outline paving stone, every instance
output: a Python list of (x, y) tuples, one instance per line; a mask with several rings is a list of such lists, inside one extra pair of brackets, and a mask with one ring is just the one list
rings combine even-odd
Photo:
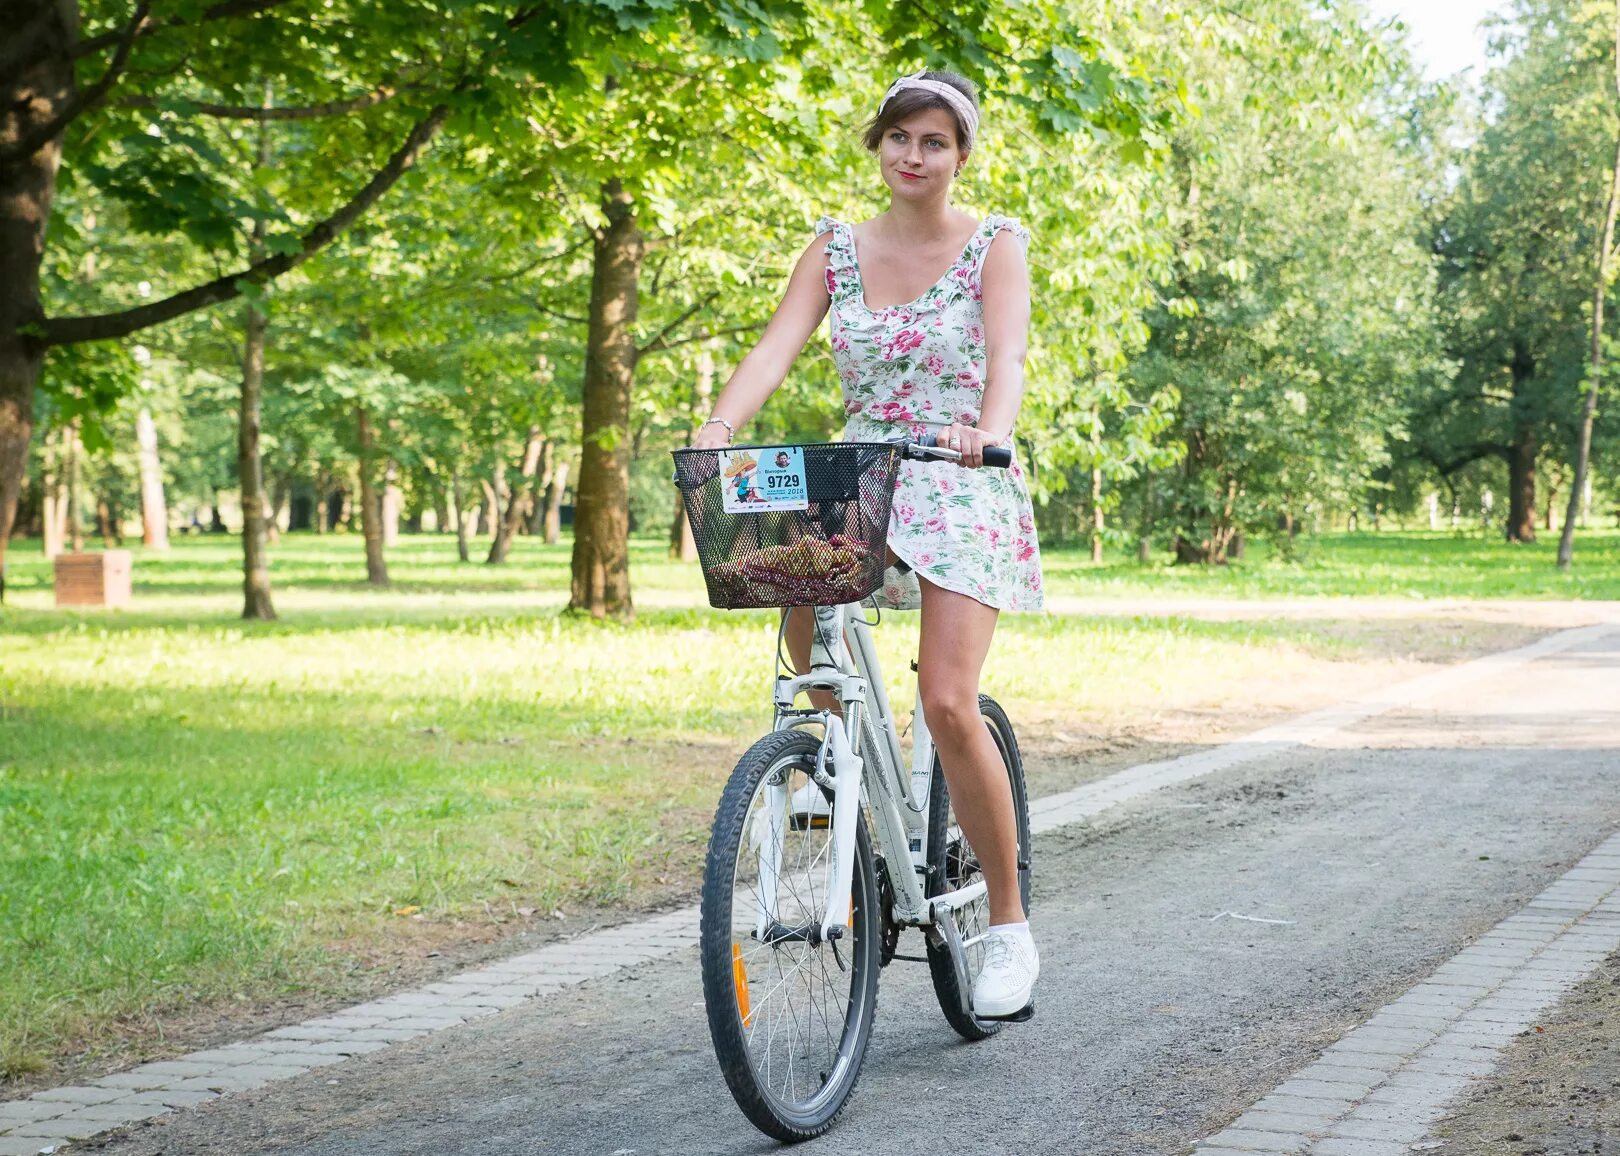
[[(148, 1108), (153, 1109), (152, 1115), (158, 1115), (173, 1108), (203, 1102), (215, 1098), (211, 1093), (184, 1093), (157, 1091), (144, 1091), (131, 1094), (111, 1103), (115, 1105), (124, 1106), (134, 1109)], [(176, 1097), (180, 1098), (185, 1103), (171, 1103)]]
[(1305, 1153), (1309, 1145), (1309, 1137), (1299, 1135), (1289, 1136), (1281, 1134), (1241, 1129), (1233, 1126), (1210, 1138), (1212, 1148), (1221, 1146), (1246, 1152)]
[(143, 1077), (161, 1076), (167, 1081), (175, 1079), (203, 1075), (214, 1069), (209, 1065), (180, 1060), (159, 1061), (144, 1065), (134, 1071)]
[(142, 1067), (127, 1071), (114, 1073), (102, 1077), (95, 1082), (99, 1086), (114, 1088), (126, 1093), (131, 1090), (144, 1090), (162, 1087), (171, 1080), (172, 1076), (146, 1073)]
[(1347, 1062), (1341, 1064), (1324, 1059), (1299, 1071), (1293, 1078), (1329, 1083), (1362, 1086), (1370, 1088), (1388, 1077), (1388, 1072), (1383, 1068), (1374, 1068), (1363, 1065), (1352, 1065), (1348, 1061), (1358, 1057), (1346, 1056), (1341, 1058)]
[(49, 1089), (37, 1093), (29, 1098), (34, 1101), (43, 1103), (60, 1102), (76, 1105), (85, 1105), (103, 1103), (119, 1097), (123, 1093), (117, 1089), (90, 1085), (74, 1085)]
[(276, 1029), (266, 1034), (268, 1038), (319, 1041), (329, 1041), (345, 1038), (349, 1033), (342, 1030), (329, 1028), (308, 1027), (301, 1025)]
[(163, 1114), (169, 1109), (162, 1105), (133, 1105), (116, 1101), (108, 1103), (81, 1106), (71, 1114), (80, 1120), (98, 1123), (103, 1131), (128, 1123)]
[(1408, 1146), (1400, 1142), (1370, 1139), (1341, 1137), (1330, 1137), (1316, 1143), (1311, 1150), (1313, 1156), (1409, 1156)]
[(394, 1027), (381, 1027), (354, 1032), (351, 1038), (353, 1042), (374, 1042), (393, 1043), (415, 1038), (427, 1033), (425, 1029), (409, 1029)]
[(1407, 1070), (1476, 1077), (1488, 1075), (1496, 1068), (1496, 1053), (1482, 1054), (1466, 1060), (1449, 1059), (1421, 1055), (1408, 1062)]
[(1366, 1095), (1374, 1085), (1372, 1081), (1359, 1081), (1351, 1083), (1334, 1082), (1296, 1077), (1288, 1080), (1277, 1086), (1275, 1094), (1337, 1101), (1347, 1099), (1358, 1099)]
[(1317, 1116), (1325, 1113), (1334, 1117), (1349, 1112), (1358, 1100), (1344, 1096), (1332, 1097), (1301, 1096), (1279, 1092), (1269, 1094), (1253, 1105), (1250, 1111), (1257, 1111)]
[(1333, 1125), (1332, 1135), (1336, 1138), (1371, 1140), (1408, 1143), (1417, 1130), (1417, 1126), (1409, 1123), (1363, 1118), (1353, 1114)]
[(33, 1099), (0, 1102), (0, 1130), (4, 1130), (16, 1123), (29, 1122), (64, 1114), (71, 1109), (71, 1105), (64, 1102), (52, 1102)]
[(404, 1018), (392, 1022), (391, 1026), (397, 1029), (421, 1029), (425, 1031), (434, 1031), (461, 1025), (466, 1022), (466, 1017), (459, 1016), (449, 1017), (433, 1017), (424, 1016)]
[(0, 1134), (0, 1156), (36, 1156), (50, 1141), (5, 1134)]
[(41, 1147), (61, 1143), (68, 1140), (81, 1140), (89, 1138), (105, 1128), (93, 1122), (77, 1118), (75, 1113), (47, 1120), (16, 1126), (8, 1132), (6, 1136), (37, 1140)]
[(1232, 1126), (1248, 1130), (1280, 1133), (1286, 1136), (1308, 1136), (1323, 1133), (1335, 1117), (1326, 1113), (1318, 1115), (1250, 1110), (1242, 1115)]

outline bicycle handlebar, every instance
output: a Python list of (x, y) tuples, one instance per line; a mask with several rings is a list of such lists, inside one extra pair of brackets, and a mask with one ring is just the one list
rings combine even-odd
[[(960, 457), (960, 452), (941, 445), (936, 435), (926, 435), (913, 439), (909, 439), (902, 444), (902, 455), (915, 460), (928, 460), (940, 458), (954, 460)], [(983, 462), (986, 467), (1006, 469), (1012, 465), (1013, 453), (1009, 446), (986, 446), (983, 451)]]

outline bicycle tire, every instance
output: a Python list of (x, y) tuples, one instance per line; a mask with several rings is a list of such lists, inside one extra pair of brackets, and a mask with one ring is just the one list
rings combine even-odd
[[(791, 729), (760, 738), (739, 760), (720, 799), (706, 860), (700, 919), (700, 951), (707, 1018), (717, 1060), (736, 1103), (759, 1131), (784, 1142), (800, 1142), (824, 1133), (844, 1108), (860, 1074), (875, 1016), (881, 938), (875, 860), (864, 818), (857, 826), (853, 902), (849, 931), (836, 955), (832, 942), (761, 941), (752, 922), (761, 915), (759, 883), (746, 884), (748, 840), (765, 823), (765, 836), (796, 840), (809, 847), (830, 838), (830, 831), (808, 823), (773, 834), (761, 791), (768, 776), (781, 772), (789, 791), (807, 780), (821, 746), (818, 737)], [(835, 1042), (830, 1025), (839, 1004), (836, 989), (822, 1005), (823, 1030), (831, 1055), (811, 1056), (816, 995), (812, 990), (801, 1037), (793, 996), (800, 977), (809, 985), (847, 975), (848, 996)], [(784, 1060), (776, 1059), (777, 1028), (766, 1028), (761, 1057), (762, 997), (755, 989), (755, 974), (775, 982), (763, 992), (773, 1001), (769, 1015), (785, 1004), (795, 1026), (787, 1031), (787, 1088), (775, 1087)], [(817, 867), (813, 856), (799, 879), (808, 880), (809, 900), (796, 888), (790, 897), (779, 884), (769, 889), (792, 908), (800, 928), (819, 924), (814, 890)], [(798, 1098), (793, 1066), (795, 1039), (803, 1039), (805, 1070), (820, 1077), (813, 1094)], [(752, 888), (753, 894), (739, 894), (739, 881)], [(780, 928), (783, 909), (777, 907), (775, 927)], [(741, 947), (752, 939), (746, 957)], [(791, 963), (783, 975), (783, 957)]]
[[(931, 897), (959, 888), (977, 878), (977, 862), (967, 841), (957, 829), (953, 838), (948, 787), (937, 754), (932, 767), (928, 821), (927, 894)], [(979, 695), (980, 713), (1002, 757), (1012, 791), (1019, 852), (1019, 889), (1026, 913), (1030, 905), (1031, 842), (1026, 791), (1020, 754), (1013, 728), (1003, 708), (987, 695)], [(1004, 1022), (982, 1019), (963, 1011), (957, 975), (948, 947), (929, 942), (926, 953), (939, 1006), (953, 1029), (970, 1042), (989, 1038), (1006, 1026)], [(964, 940), (983, 931), (988, 923), (988, 903), (984, 900), (956, 912), (958, 928)], [(976, 974), (976, 949), (969, 949), (969, 975)]]

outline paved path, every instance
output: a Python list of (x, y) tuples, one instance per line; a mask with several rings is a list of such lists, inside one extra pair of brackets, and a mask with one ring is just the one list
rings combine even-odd
[[(1599, 630), (1565, 636), (1513, 661), (1494, 660), (1427, 683), (1428, 701), (1413, 707), (1406, 692), (1328, 713), (1247, 744), (1203, 754), (1200, 779), (1158, 767), (1152, 794), (1114, 784), (1111, 810), (1078, 794), (1047, 805), (1037, 848), (1035, 915), (1044, 957), (1039, 1014), (1034, 1023), (973, 1047), (956, 1042), (934, 1007), (925, 968), (898, 963), (884, 973), (878, 1025), (861, 1088), (835, 1132), (806, 1151), (886, 1152), (944, 1134), (968, 1151), (1171, 1153), (1216, 1133), (1481, 933), (1514, 913), (1620, 826), (1620, 635)], [(109, 1152), (492, 1153), (754, 1152), (772, 1149), (736, 1112), (715, 1070), (703, 1021), (694, 950), (672, 943), (653, 961), (533, 1000), (512, 989), (510, 1010), (380, 1049), (364, 1059), (318, 1069), (138, 1128), (108, 1144)]]

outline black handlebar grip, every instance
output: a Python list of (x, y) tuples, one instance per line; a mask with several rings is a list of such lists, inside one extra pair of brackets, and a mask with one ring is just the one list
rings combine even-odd
[[(1001, 446), (986, 446), (983, 452), (983, 463), (986, 467), (997, 468), (1010, 468), (1013, 460), (1013, 453), (1011, 447)], [(943, 444), (938, 436), (930, 434), (924, 434), (914, 439), (916, 445), (929, 448), (938, 448)]]

